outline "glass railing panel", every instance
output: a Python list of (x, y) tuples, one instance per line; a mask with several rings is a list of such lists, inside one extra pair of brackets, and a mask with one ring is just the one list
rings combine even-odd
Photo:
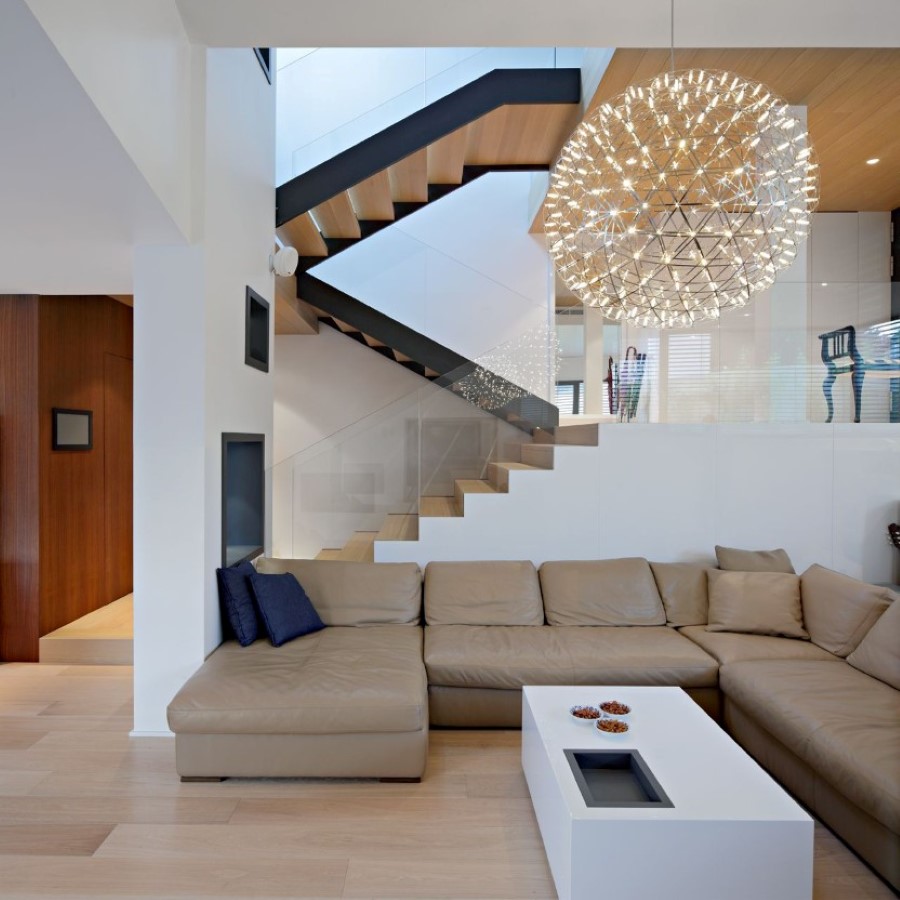
[[(683, 423), (776, 424), (825, 423), (828, 419), (828, 393), (832, 398), (834, 423), (853, 422), (857, 412), (851, 370), (856, 363), (848, 354), (835, 359), (833, 371), (822, 359), (823, 336), (853, 327), (856, 351), (863, 373), (859, 404), (861, 422), (900, 422), (900, 321), (890, 321), (889, 286), (829, 283), (832, 299), (822, 303), (820, 285), (794, 283), (775, 286), (743, 309), (723, 315), (719, 321), (700, 323), (691, 329), (656, 330), (621, 326), (618, 346), (612, 356), (619, 421)], [(831, 371), (834, 375), (833, 384), (826, 384)]]
[[(394, 95), (325, 133), (297, 144), (291, 150), (291, 172), (284, 181), (308, 170), (489, 72), (499, 68), (554, 68), (557, 64), (557, 48), (483, 48), (406, 90)], [(345, 51), (323, 49), (293, 64), (297, 67), (310, 66), (310, 81), (316, 74), (311, 67), (322, 68), (328, 54), (349, 53)], [(288, 96), (279, 98), (280, 117), (302, 116), (304, 100), (301, 93), (295, 105)], [(569, 66), (578, 57), (570, 52), (563, 57)], [(306, 83), (302, 71), (293, 72), (301, 85)], [(290, 140), (290, 131), (284, 127), (284, 140)]]
[[(378, 532), (389, 515), (417, 515), (421, 497), (453, 497), (456, 479), (486, 479), (490, 462), (502, 458), (515, 460), (516, 445), (529, 438), (527, 433), (499, 417), (507, 413), (494, 394), (481, 398), (472, 392), (472, 374), (484, 371), (472, 362), (444, 375), (316, 444), (275, 464), (270, 473), (273, 494), (273, 554), (305, 558), (316, 556), (323, 549), (341, 549), (358, 532)], [(520, 401), (525, 389), (508, 388)]]

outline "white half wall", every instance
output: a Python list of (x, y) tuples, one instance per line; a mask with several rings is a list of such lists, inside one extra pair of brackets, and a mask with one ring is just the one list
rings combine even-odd
[[(268, 268), (274, 200), (274, 91), (263, 76), (253, 54), (245, 50), (209, 50), (195, 73), (204, 89), (194, 98), (196, 167), (194, 174), (205, 241), (186, 248), (138, 247), (135, 254), (135, 720), (135, 733), (167, 733), (166, 706), (178, 689), (222, 639), (215, 570), (221, 563), (221, 436), (224, 431), (265, 435), (267, 467), (272, 463), (273, 375), (244, 365), (245, 287), (249, 285), (272, 304), (275, 284)], [(271, 498), (266, 501), (270, 541)]]
[(897, 577), (895, 551), (886, 540), (886, 526), (897, 519), (900, 494), (900, 436), (895, 425), (611, 425), (601, 426), (598, 448), (557, 447), (555, 470), (536, 472), (512, 471), (509, 494), (467, 496), (465, 518), (421, 519), (419, 542), (376, 542), (377, 561), (415, 561), (421, 566), (432, 560), (530, 559), (536, 564), (553, 559), (586, 559), (640, 556), (659, 561), (714, 562), (715, 544), (752, 549), (786, 548), (798, 573), (816, 562), (868, 581), (889, 582)]

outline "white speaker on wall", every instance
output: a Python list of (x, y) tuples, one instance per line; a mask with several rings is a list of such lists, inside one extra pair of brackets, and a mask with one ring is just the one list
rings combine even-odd
[(299, 255), (297, 250), (292, 247), (282, 247), (269, 257), (270, 267), (276, 275), (285, 277), (294, 275), (298, 266), (299, 260)]

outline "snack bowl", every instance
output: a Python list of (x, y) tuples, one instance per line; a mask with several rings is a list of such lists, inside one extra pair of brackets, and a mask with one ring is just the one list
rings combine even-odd
[(622, 737), (630, 732), (630, 728), (629, 724), (620, 718), (609, 716), (605, 716), (595, 721), (594, 727), (600, 734), (608, 737), (617, 738)]
[[(602, 714), (596, 706), (590, 705), (584, 705), (580, 704), (571, 707), (569, 711), (570, 717), (579, 722), (585, 722), (589, 724), (595, 722), (602, 717)], [(577, 714), (578, 710), (586, 714), (581, 715)]]
[(631, 713), (632, 709), (629, 705), (617, 700), (606, 700), (597, 704), (597, 708), (605, 715), (620, 719), (628, 717)]

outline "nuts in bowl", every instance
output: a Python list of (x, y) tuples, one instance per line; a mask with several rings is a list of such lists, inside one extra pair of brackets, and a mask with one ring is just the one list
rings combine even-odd
[(598, 720), (601, 716), (601, 712), (597, 707), (588, 705), (578, 705), (570, 707), (570, 714), (574, 719), (585, 722), (590, 722)]
[(599, 704), (599, 709), (604, 713), (611, 716), (622, 717), (629, 715), (632, 709), (628, 705), (616, 700), (605, 701)]
[(617, 735), (629, 732), (629, 725), (620, 719), (614, 718), (602, 718), (596, 721), (596, 726), (597, 730), (604, 734)]

